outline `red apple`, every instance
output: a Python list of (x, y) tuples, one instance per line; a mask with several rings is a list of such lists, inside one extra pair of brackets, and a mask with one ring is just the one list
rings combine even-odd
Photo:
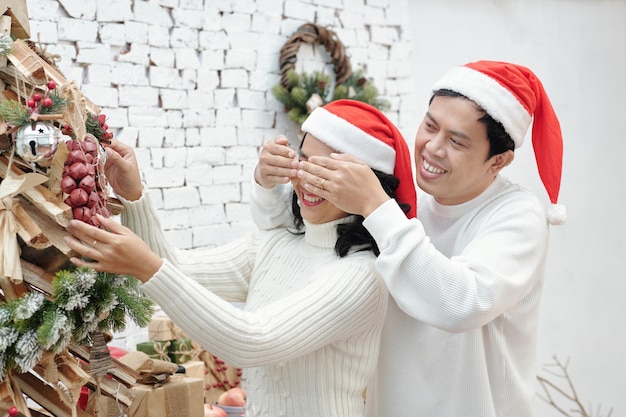
[(218, 407), (215, 407), (211, 404), (204, 404), (204, 417), (228, 417), (227, 412), (222, 409)]
[(223, 393), (218, 397), (217, 404), (220, 405), (239, 407), (245, 406), (246, 398), (246, 393), (242, 388), (236, 387), (228, 390)]

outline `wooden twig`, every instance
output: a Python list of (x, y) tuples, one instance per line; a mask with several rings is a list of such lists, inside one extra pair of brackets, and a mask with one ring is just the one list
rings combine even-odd
[[(554, 408), (563, 415), (569, 417), (593, 417), (593, 414), (589, 413), (582, 404), (568, 371), (569, 361), (569, 357), (563, 364), (556, 356), (553, 356), (554, 363), (549, 364), (544, 367), (544, 371), (548, 374), (565, 381), (567, 387), (563, 388), (556, 383), (549, 380), (548, 378), (538, 375), (537, 379), (543, 390), (544, 396), (538, 393), (539, 398)], [(575, 407), (568, 411), (555, 400), (552, 392), (556, 393), (570, 402), (574, 403)], [(597, 406), (596, 417), (602, 417), (601, 412), (601, 406)], [(610, 417), (613, 411), (611, 408), (606, 417)], [(546, 367), (557, 368), (556, 372)], [(591, 411), (591, 404), (589, 407)]]

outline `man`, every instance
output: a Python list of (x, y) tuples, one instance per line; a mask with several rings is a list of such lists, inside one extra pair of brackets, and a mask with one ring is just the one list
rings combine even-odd
[[(397, 416), (426, 417), (515, 417), (532, 416), (536, 366), (535, 358), (539, 308), (550, 223), (559, 224), (565, 220), (564, 208), (557, 206), (561, 175), (562, 141), (559, 123), (540, 81), (528, 68), (505, 62), (481, 61), (454, 68), (434, 85), (429, 108), (417, 132), (415, 143), (416, 180), (420, 190), (417, 219), (407, 219), (398, 206), (384, 194), (365, 165), (351, 155), (337, 154), (294, 164), (283, 137), (265, 146), (255, 173), (252, 204), (254, 219), (263, 229), (286, 223), (282, 185), (289, 176), (298, 175), (307, 189), (347, 211), (365, 216), (364, 224), (381, 249), (375, 266), (385, 280), (392, 298), (384, 328), (377, 374), (367, 390), (366, 406), (370, 417)], [(500, 171), (514, 160), (514, 150), (521, 146), (531, 121), (533, 145), (540, 175), (553, 205), (547, 214), (538, 200), (528, 192), (500, 175)]]

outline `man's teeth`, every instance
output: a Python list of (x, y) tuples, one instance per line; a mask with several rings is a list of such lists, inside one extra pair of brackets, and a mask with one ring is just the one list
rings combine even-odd
[(445, 173), (445, 170), (437, 168), (429, 164), (428, 162), (424, 161), (423, 165), (426, 171), (430, 173), (437, 174), (441, 174)]
[(320, 197), (316, 197), (307, 195), (303, 195), (303, 199), (311, 203), (315, 203), (319, 202), (323, 200), (324, 199)]

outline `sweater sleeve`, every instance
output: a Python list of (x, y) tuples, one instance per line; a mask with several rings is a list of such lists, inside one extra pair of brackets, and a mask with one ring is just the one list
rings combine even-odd
[(298, 291), (253, 311), (242, 310), (233, 306), (185, 275), (170, 263), (166, 261), (159, 272), (142, 287), (187, 334), (208, 350), (235, 366), (250, 367), (281, 363), (314, 351), (328, 344), (362, 331), (374, 321), (382, 322), (386, 309), (387, 293), (383, 282), (375, 272), (371, 261), (333, 263), (331, 267), (321, 267), (312, 277), (307, 277), (309, 284)]
[(291, 184), (284, 184), (278, 185), (271, 189), (267, 189), (261, 186), (253, 179), (251, 189), (250, 209), (253, 220), (259, 229), (264, 230), (269, 230), (274, 228), (291, 226), (292, 220), (292, 216), (290, 206), (290, 200), (292, 189)]
[(144, 185), (140, 199), (133, 201), (126, 200), (122, 197), (118, 197), (125, 207), (121, 214), (121, 223), (129, 228), (143, 240), (158, 255), (171, 261), (176, 262), (175, 248), (171, 246), (165, 237), (158, 214), (153, 206), (146, 186)]
[[(180, 269), (192, 279), (197, 280), (200, 285), (215, 292), (228, 301), (239, 302), (245, 301), (247, 295), (249, 283), (249, 277), (256, 255), (254, 251), (258, 246), (259, 236), (251, 234), (241, 239), (248, 239), (248, 245), (242, 245), (235, 242), (217, 248), (185, 250), (181, 250), (171, 246), (165, 236), (157, 213), (152, 204), (145, 186), (141, 197), (135, 201), (130, 201), (120, 198), (124, 206), (121, 217), (121, 222), (142, 238), (154, 252)], [(205, 268), (206, 263), (213, 266), (209, 269)]]
[(441, 329), (452, 332), (461, 332), (480, 327), (489, 322), (526, 296), (536, 284), (544, 259), (547, 242), (547, 226), (544, 215), (539, 207), (524, 202), (514, 201), (459, 231), (456, 243), (463, 248), (452, 257), (446, 257), (432, 244), (419, 220), (406, 218), (397, 204), (390, 200), (381, 206), (366, 219), (364, 223), (379, 245), (380, 254), (376, 261), (376, 268), (384, 278), (390, 293), (398, 305), (407, 315)]

